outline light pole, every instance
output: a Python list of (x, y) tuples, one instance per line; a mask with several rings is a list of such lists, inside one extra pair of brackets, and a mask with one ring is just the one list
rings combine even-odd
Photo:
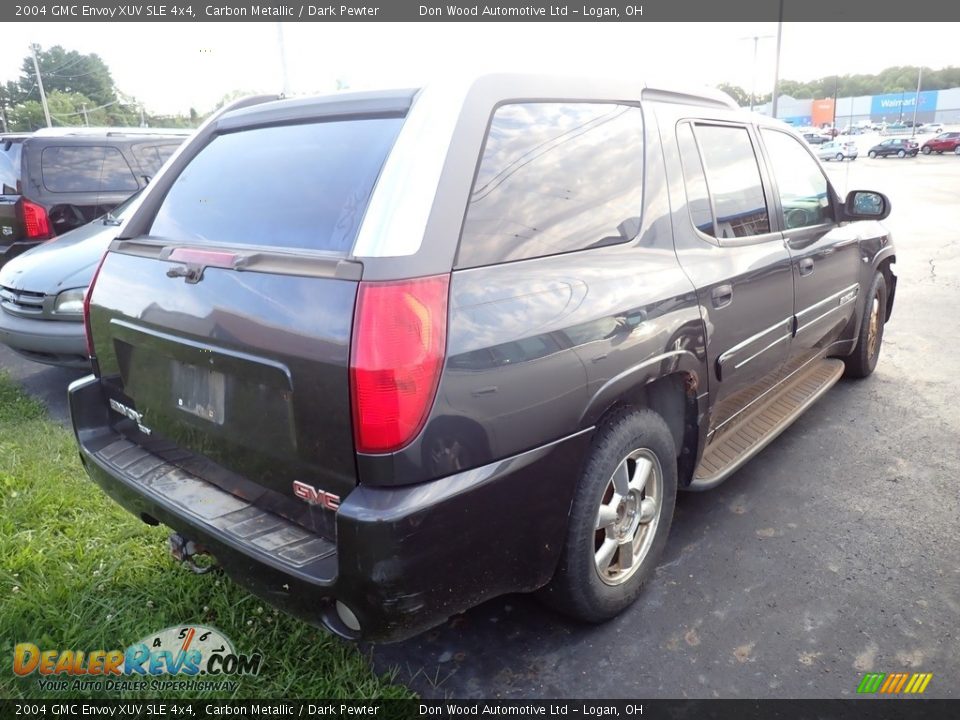
[(750, 110), (753, 111), (755, 103), (756, 70), (758, 46), (759, 40), (764, 39), (770, 39), (774, 37), (773, 35), (755, 35), (740, 38), (740, 40), (753, 40), (754, 45), (753, 54), (752, 81), (750, 95)]
[(918, 81), (916, 94), (911, 137), (912, 138), (916, 137), (917, 114), (919, 108), (922, 77), (922, 66), (920, 66), (918, 74)]
[(776, 40), (776, 50), (775, 67), (771, 114), (775, 120), (777, 116), (779, 83), (779, 68), (781, 49), (783, 18), (783, 8), (784, 0), (779, 0), (778, 22)]

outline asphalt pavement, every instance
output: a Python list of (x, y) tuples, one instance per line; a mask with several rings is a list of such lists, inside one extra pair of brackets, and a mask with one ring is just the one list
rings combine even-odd
[[(528, 596), (511, 596), (491, 601), (421, 636), (399, 644), (365, 648), (379, 672), (397, 671), (397, 679), (427, 697), (484, 698), (851, 697), (865, 672), (933, 672), (926, 697), (960, 697), (960, 543), (957, 534), (960, 511), (960, 413), (957, 409), (960, 361), (960, 156), (870, 160), (863, 155), (855, 162), (826, 165), (838, 189), (875, 189), (887, 193), (894, 204), (889, 226), (898, 249), (898, 291), (877, 371), (867, 381), (842, 381), (764, 451), (713, 492), (681, 495), (668, 546), (659, 568), (635, 606), (604, 626), (585, 626), (559, 617)], [(83, 373), (46, 368), (21, 361), (0, 348), (0, 363), (65, 419), (65, 384)]]

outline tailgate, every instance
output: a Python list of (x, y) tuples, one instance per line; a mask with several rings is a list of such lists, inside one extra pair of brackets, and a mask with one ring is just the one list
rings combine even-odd
[[(116, 420), (135, 441), (145, 444), (164, 440), (209, 461), (269, 493), (263, 500), (272, 506), (289, 499), (291, 515), (299, 515), (303, 504), (294, 500), (292, 484), (296, 480), (344, 497), (356, 483), (348, 383), (349, 347), (357, 282), (331, 277), (299, 276), (207, 267), (200, 282), (191, 283), (167, 271), (180, 265), (154, 258), (111, 252), (106, 256), (91, 298), (90, 322), (100, 374)], [(211, 468), (204, 479), (232, 485), (230, 475)], [(128, 419), (139, 412), (138, 429)]]

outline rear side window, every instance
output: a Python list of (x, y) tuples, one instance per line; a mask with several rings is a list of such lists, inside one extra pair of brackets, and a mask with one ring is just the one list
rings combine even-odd
[(613, 104), (562, 103), (527, 103), (500, 106), (494, 114), (467, 209), (459, 248), (458, 265), (467, 267), (519, 260), (632, 241), (639, 231), (642, 202), (643, 157), (643, 115), (637, 107)]
[(48, 191), (57, 193), (78, 192), (132, 192), (140, 188), (137, 179), (123, 155), (117, 148), (108, 146), (51, 146), (43, 149), (41, 155), (41, 172), (43, 184)]
[(704, 172), (692, 127), (688, 122), (678, 126), (678, 143), (687, 197), (687, 203), (689, 214), (694, 225), (699, 231), (707, 235), (715, 236), (713, 214), (710, 204)]
[(240, 244), (326, 251), (346, 254), (351, 249), (376, 179), (403, 122), (402, 118), (370, 118), (257, 128), (219, 135), (194, 157), (171, 186), (154, 220), (150, 235), (182, 242)]
[(154, 145), (133, 145), (133, 151), (134, 155), (140, 164), (144, 173), (151, 177), (156, 174), (165, 161), (170, 157), (177, 148), (178, 144), (172, 144)]
[(721, 239), (751, 236), (770, 232), (770, 221), (757, 160), (748, 130), (739, 126), (697, 125), (696, 132), (704, 163), (707, 181), (714, 205), (716, 216), (717, 237)]

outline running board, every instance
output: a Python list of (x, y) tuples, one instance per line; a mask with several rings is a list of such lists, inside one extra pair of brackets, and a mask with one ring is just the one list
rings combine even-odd
[(787, 380), (783, 386), (773, 392), (733, 428), (721, 430), (709, 442), (688, 489), (695, 491), (707, 490), (719, 484), (765, 447), (796, 420), (802, 413), (837, 382), (844, 370), (843, 361), (835, 359), (823, 359), (809, 365)]

